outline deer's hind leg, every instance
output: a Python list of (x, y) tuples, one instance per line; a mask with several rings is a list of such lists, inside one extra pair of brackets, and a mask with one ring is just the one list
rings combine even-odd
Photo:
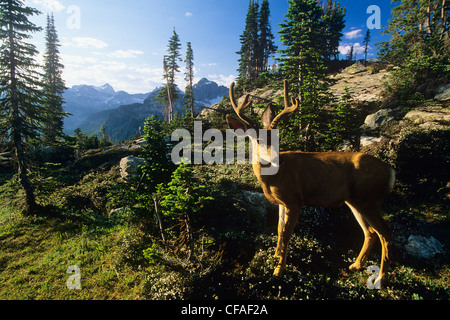
[(347, 202), (347, 206), (351, 209), (352, 212), (362, 229), (364, 234), (364, 243), (362, 247), (361, 251), (355, 262), (348, 268), (351, 270), (360, 270), (364, 265), (368, 257), (376, 239), (377, 235), (375, 231), (366, 220), (363, 216), (357, 209)]
[(369, 211), (370, 214), (366, 216), (366, 220), (375, 231), (377, 233), (381, 243), (382, 248), (382, 252), (380, 272), (378, 279), (374, 282), (383, 284), (384, 279), (387, 273), (387, 270), (389, 266), (389, 244), (391, 237), (392, 233), (391, 229), (381, 215), (381, 211), (379, 207), (374, 207), (373, 211)]

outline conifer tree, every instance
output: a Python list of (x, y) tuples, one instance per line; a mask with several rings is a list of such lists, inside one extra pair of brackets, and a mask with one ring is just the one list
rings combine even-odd
[(391, 80), (386, 92), (393, 101), (400, 101), (404, 104), (414, 96), (420, 98), (417, 94), (428, 96), (429, 87), (437, 83), (447, 83), (450, 79), (450, 40), (449, 36), (450, 30), (449, 24), (450, 10), (449, 0), (395, 0), (399, 5), (392, 10), (393, 17), (389, 22), (386, 33), (390, 35), (390, 39), (380, 45), (379, 55), (382, 60), (402, 66), (399, 70), (394, 70), (391, 74)]
[(187, 84), (185, 89), (185, 93), (184, 98), (186, 99), (185, 106), (189, 109), (191, 113), (191, 117), (194, 118), (194, 97), (193, 92), (194, 70), (194, 56), (191, 43), (192, 42), (188, 42), (187, 44), (186, 61), (185, 59), (186, 67), (185, 80)]
[(180, 39), (174, 28), (173, 34), (169, 40), (168, 49), (168, 55), (164, 56), (164, 62), (163, 60), (164, 70), (164, 79), (166, 83), (160, 90), (157, 97), (159, 102), (165, 104), (165, 108), (164, 113), (166, 114), (168, 122), (171, 123), (173, 120), (174, 108), (178, 99), (177, 86), (175, 83), (176, 74), (180, 72), (180, 67), (178, 63), (181, 61), (181, 57), (180, 53), (181, 47)]
[(25, 214), (38, 214), (38, 206), (35, 199), (34, 188), (28, 177), (29, 168), (27, 163), (26, 154), (27, 143), (29, 139), (36, 136), (43, 122), (43, 110), (42, 106), (40, 74), (35, 70), (39, 67), (35, 61), (35, 57), (38, 53), (34, 45), (25, 41), (31, 38), (31, 34), (42, 30), (30, 21), (28, 17), (41, 13), (37, 10), (27, 6), (20, 0), (0, 0), (0, 120), (0, 135), (7, 135), (10, 139), (14, 154), (19, 181), (25, 192)]
[(366, 33), (365, 37), (363, 41), (364, 46), (365, 60), (364, 58), (365, 64), (366, 66), (367, 64), (367, 60), (369, 44), (371, 39), (370, 30), (368, 29)]
[(316, 151), (316, 139), (324, 124), (318, 119), (322, 109), (329, 101), (330, 97), (325, 80), (326, 72), (327, 40), (325, 31), (327, 27), (324, 10), (316, 0), (289, 0), (289, 8), (279, 32), (286, 49), (280, 50), (281, 55), (280, 62), (285, 77), (290, 81), (293, 92), (297, 91), (301, 106), (300, 110), (289, 119), (289, 123), (282, 131), (285, 141), (291, 141), (292, 146), (297, 145), (303, 145), (304, 151)]
[(270, 9), (268, 0), (263, 0), (261, 6), (259, 18), (259, 28), (260, 32), (259, 37), (259, 50), (261, 56), (259, 60), (260, 65), (258, 72), (267, 72), (268, 68), (269, 59), (278, 49), (274, 41), (275, 38), (272, 32), (270, 21)]
[(260, 8), (258, 1), (250, 0), (246, 21), (245, 29), (240, 38), (241, 42), (241, 50), (236, 53), (240, 55), (239, 63), (238, 76), (238, 82), (252, 81), (257, 78), (260, 73), (268, 70), (268, 62), (270, 57), (276, 52), (277, 48), (275, 44), (270, 22), (270, 10), (268, 0), (263, 0)]
[(64, 67), (60, 62), (59, 49), (59, 41), (55, 26), (53, 14), (47, 16), (46, 39), (46, 51), (44, 57), (44, 73), (43, 84), (44, 114), (45, 118), (44, 125), (42, 130), (43, 134), (43, 142), (53, 146), (57, 144), (57, 138), (63, 135), (63, 120), (66, 115), (63, 105), (63, 94), (66, 87), (61, 75)]
[(313, 69), (323, 69), (323, 61), (320, 66), (315, 64), (315, 60), (320, 60), (324, 55), (324, 37), (323, 32), (325, 25), (322, 19), (323, 15), (323, 10), (315, 0), (289, 0), (289, 8), (284, 21), (280, 25), (282, 29), (278, 32), (281, 34), (281, 40), (287, 48), (280, 51), (282, 56), (280, 60), (285, 75), (298, 90), (300, 100), (303, 101), (302, 91), (302, 87), (305, 83), (305, 78), (309, 72), (316, 73)]
[(238, 80), (240, 82), (254, 79), (257, 74), (259, 41), (258, 40), (258, 33), (259, 29), (258, 25), (259, 7), (258, 1), (250, 0), (246, 20), (245, 29), (240, 38), (241, 44), (241, 50), (236, 54), (240, 54), (238, 74)]

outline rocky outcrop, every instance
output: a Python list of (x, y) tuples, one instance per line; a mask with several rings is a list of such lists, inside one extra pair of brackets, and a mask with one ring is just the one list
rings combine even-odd
[(384, 89), (382, 85), (389, 75), (389, 72), (386, 68), (375, 73), (371, 69), (360, 64), (355, 64), (345, 69), (341, 72), (331, 76), (330, 79), (335, 83), (331, 85), (330, 89), (336, 98), (340, 98), (344, 92), (345, 86), (349, 89), (355, 102), (377, 102), (381, 100), (381, 94)]
[(412, 256), (419, 259), (431, 259), (435, 256), (439, 254), (443, 254), (445, 252), (442, 243), (432, 236), (427, 237), (415, 235), (411, 235), (408, 239), (408, 241), (405, 247), (406, 251)]
[(365, 123), (362, 127), (364, 133), (361, 138), (361, 147), (364, 152), (378, 154), (380, 148), (389, 150), (395, 149), (406, 136), (419, 132), (442, 131), (450, 130), (450, 109), (439, 104), (426, 106), (418, 107), (405, 113), (402, 109), (390, 110), (392, 109), (383, 109), (374, 114), (369, 115), (366, 119)]
[(448, 101), (450, 100), (450, 84), (446, 84), (446, 85), (439, 86), (436, 91), (436, 95), (434, 99), (441, 102)]
[(144, 160), (140, 158), (133, 156), (128, 156), (130, 157), (123, 158), (120, 162), (120, 173), (122, 178), (126, 180), (128, 180), (132, 178), (132, 177), (136, 177), (138, 170), (139, 166), (144, 164)]

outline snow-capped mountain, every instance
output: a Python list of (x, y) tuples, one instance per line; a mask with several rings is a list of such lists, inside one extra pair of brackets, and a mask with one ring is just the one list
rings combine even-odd
[(228, 94), (228, 89), (224, 86), (220, 86), (216, 83), (205, 78), (202, 78), (198, 83), (193, 86), (193, 91), (195, 100), (197, 105), (207, 107), (219, 102), (222, 101), (223, 96)]
[[(161, 118), (163, 117), (163, 106), (158, 103), (156, 97), (160, 89), (158, 88), (149, 94), (141, 95), (131, 95), (124, 92), (115, 92), (111, 86), (107, 84), (101, 87), (87, 86), (76, 86), (70, 89), (71, 106), (79, 107), (84, 106), (84, 111), (91, 103), (93, 107), (89, 109), (90, 114), (83, 117), (79, 116), (76, 122), (75, 128), (67, 126), (67, 120), (65, 131), (70, 134), (78, 127), (90, 135), (95, 134), (99, 134), (102, 126), (104, 124), (108, 135), (114, 141), (126, 140), (135, 136), (138, 132), (140, 127), (142, 134), (145, 120), (152, 115), (156, 115)], [(222, 100), (223, 96), (229, 92), (227, 88), (207, 79), (203, 78), (193, 87), (193, 91), (195, 100), (195, 110), (198, 114), (204, 107), (208, 107)], [(182, 108), (185, 102), (184, 93), (180, 89), (178, 92), (179, 97), (175, 109), (180, 113), (187, 112)], [(116, 105), (113, 107), (104, 107), (109, 104)], [(123, 101), (130, 101), (126, 103), (120, 103)], [(67, 112), (73, 113), (69, 109)]]
[(72, 134), (75, 129), (79, 127), (82, 122), (91, 115), (100, 111), (117, 108), (122, 105), (137, 103), (143, 103), (150, 93), (144, 94), (129, 94), (123, 91), (116, 92), (112, 86), (108, 83), (102, 86), (76, 85), (66, 90), (63, 97), (65, 102), (65, 111), (73, 115), (65, 119), (64, 131), (68, 134)]

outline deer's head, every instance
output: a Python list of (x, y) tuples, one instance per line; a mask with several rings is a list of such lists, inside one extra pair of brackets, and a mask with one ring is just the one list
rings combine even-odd
[[(256, 176), (265, 175), (274, 175), (278, 172), (279, 162), (279, 144), (278, 133), (275, 129), (279, 122), (294, 112), (299, 108), (300, 103), (298, 99), (292, 99), (290, 105), (289, 101), (288, 82), (284, 80), (284, 91), (285, 109), (277, 116), (272, 104), (268, 105), (261, 117), (263, 128), (257, 123), (243, 114), (245, 110), (252, 107), (252, 102), (249, 100), (251, 95), (246, 95), (242, 104), (238, 106), (234, 93), (234, 83), (231, 84), (230, 91), (230, 97), (231, 103), (235, 112), (239, 118), (239, 120), (233, 118), (228, 114), (227, 121), (231, 129), (234, 129), (237, 135), (242, 135), (247, 136), (253, 141), (253, 149), (257, 151), (253, 153), (253, 164), (258, 166), (254, 168)], [(276, 144), (274, 140), (274, 135), (276, 138)]]
[(227, 118), (228, 123), (231, 128), (235, 130), (240, 129), (244, 130), (253, 129), (257, 131), (261, 129), (267, 130), (271, 130), (275, 129), (279, 122), (294, 112), (299, 108), (300, 103), (298, 99), (291, 98), (291, 105), (289, 101), (288, 83), (286, 79), (284, 82), (284, 93), (285, 109), (277, 116), (275, 110), (271, 102), (264, 111), (261, 117), (263, 128), (261, 128), (259, 124), (254, 122), (254, 121), (243, 114), (245, 110), (252, 107), (252, 102), (249, 100), (251, 95), (246, 95), (242, 104), (238, 106), (235, 98), (234, 91), (235, 83), (232, 83), (230, 89), (230, 97), (231, 103), (235, 112), (239, 118), (239, 121), (229, 116)]

